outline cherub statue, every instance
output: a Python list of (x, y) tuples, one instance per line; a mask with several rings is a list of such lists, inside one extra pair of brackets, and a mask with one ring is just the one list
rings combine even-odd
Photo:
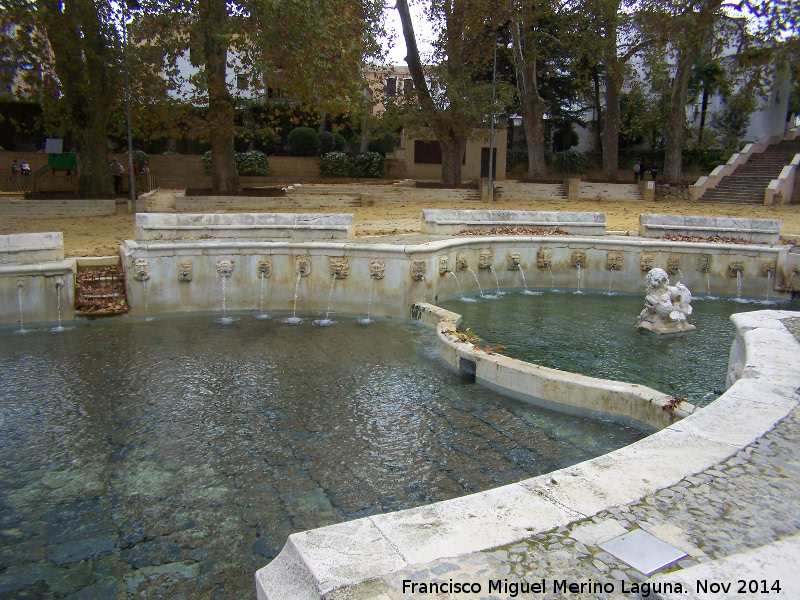
[(685, 317), (692, 314), (691, 299), (691, 294), (687, 287), (681, 283), (670, 287), (668, 275), (662, 268), (653, 268), (648, 273), (646, 279), (647, 287), (645, 301), (645, 307), (639, 315), (636, 327), (642, 329), (656, 333), (671, 333), (694, 330), (695, 326), (688, 323)]

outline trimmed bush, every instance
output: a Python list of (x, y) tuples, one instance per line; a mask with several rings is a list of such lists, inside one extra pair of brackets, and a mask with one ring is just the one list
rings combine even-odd
[(384, 158), (379, 153), (373, 152), (368, 152), (357, 155), (354, 161), (355, 173), (357, 177), (366, 177), (379, 178), (384, 176)]
[(344, 152), (335, 151), (329, 152), (324, 155), (320, 165), (320, 174), (337, 177), (352, 177), (354, 172), (354, 167), (349, 157)]
[[(235, 160), (237, 171), (239, 175), (258, 176), (264, 176), (268, 175), (268, 157), (263, 152), (257, 151), (251, 151), (243, 153), (235, 153)], [(206, 173), (211, 173), (211, 151), (207, 151), (202, 157), (203, 166)]]
[(330, 152), (338, 151), (340, 152), (344, 150), (346, 145), (346, 140), (341, 134), (329, 132), (326, 131), (319, 135), (319, 148), (320, 152), (323, 156)]
[(235, 158), (237, 170), (240, 175), (260, 176), (264, 176), (268, 175), (268, 159), (265, 153), (258, 151), (250, 151), (243, 153), (236, 153)]
[(287, 141), (290, 148), (293, 153), (298, 156), (313, 156), (317, 155), (319, 148), (319, 136), (314, 129), (307, 127), (299, 127), (292, 130), (289, 134)]

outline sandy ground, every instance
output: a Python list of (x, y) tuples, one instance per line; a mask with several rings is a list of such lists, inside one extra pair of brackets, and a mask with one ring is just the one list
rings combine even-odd
[[(486, 208), (516, 210), (606, 212), (607, 230), (637, 232), (640, 213), (676, 214), (776, 219), (783, 220), (782, 231), (783, 235), (800, 235), (800, 205), (766, 206), (695, 202), (691, 201), (619, 202), (603, 200), (588, 200), (574, 201), (558, 200), (554, 201), (502, 201), (491, 205), (460, 202), (436, 202), (378, 203), (369, 207), (324, 207), (314, 210), (306, 208), (289, 208), (279, 202), (265, 203), (264, 210), (272, 212), (338, 212), (355, 214), (356, 237), (387, 234), (395, 235), (420, 232), (420, 211), (425, 208), (479, 209)], [(0, 234), (63, 231), (66, 257), (115, 255), (124, 239), (133, 239), (133, 217), (127, 213), (126, 204), (117, 204), (117, 216), (49, 219), (0, 219)], [(183, 190), (156, 190), (139, 209), (151, 212), (174, 212), (174, 197)]]

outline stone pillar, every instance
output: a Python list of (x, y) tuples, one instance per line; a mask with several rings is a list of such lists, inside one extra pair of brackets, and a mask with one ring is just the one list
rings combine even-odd
[(655, 202), (655, 181), (641, 181), (639, 184), (641, 193), (644, 201), (647, 202)]
[(564, 185), (566, 189), (567, 193), (567, 197), (569, 201), (578, 201), (580, 197), (580, 178), (568, 178), (564, 180)]
[(479, 188), (480, 192), (481, 202), (488, 203), (493, 201), (492, 196), (489, 190), (489, 182), (488, 178), (480, 178), (479, 183)]

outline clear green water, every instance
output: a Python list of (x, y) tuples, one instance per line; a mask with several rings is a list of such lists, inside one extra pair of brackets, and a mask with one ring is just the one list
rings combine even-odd
[(57, 333), (43, 330), (22, 334), (0, 329), (0, 598), (10, 599), (253, 599), (255, 571), (276, 555), (292, 532), (447, 499), (505, 484), (582, 461), (639, 440), (650, 432), (616, 423), (559, 414), (495, 394), (446, 370), (434, 353), (430, 331), (413, 322), (380, 320), (365, 328), (354, 319), (337, 317), (331, 327), (315, 327), (309, 318), (297, 326), (241, 314), (227, 327), (206, 316), (91, 322)]
[(729, 354), (735, 333), (730, 317), (732, 313), (781, 307), (783, 303), (776, 301), (744, 301), (701, 297), (692, 299), (693, 313), (688, 320), (698, 329), (675, 336), (663, 336), (644, 334), (635, 329), (636, 320), (644, 305), (644, 294), (633, 294), (565, 291), (532, 294), (514, 293), (483, 298), (475, 295), (446, 299), (437, 304), (463, 316), (461, 327), (471, 329), (484, 340), (481, 344), (504, 345), (506, 355), (540, 365), (595, 377), (644, 385), (671, 395), (685, 397), (694, 404), (705, 405), (724, 390)]

